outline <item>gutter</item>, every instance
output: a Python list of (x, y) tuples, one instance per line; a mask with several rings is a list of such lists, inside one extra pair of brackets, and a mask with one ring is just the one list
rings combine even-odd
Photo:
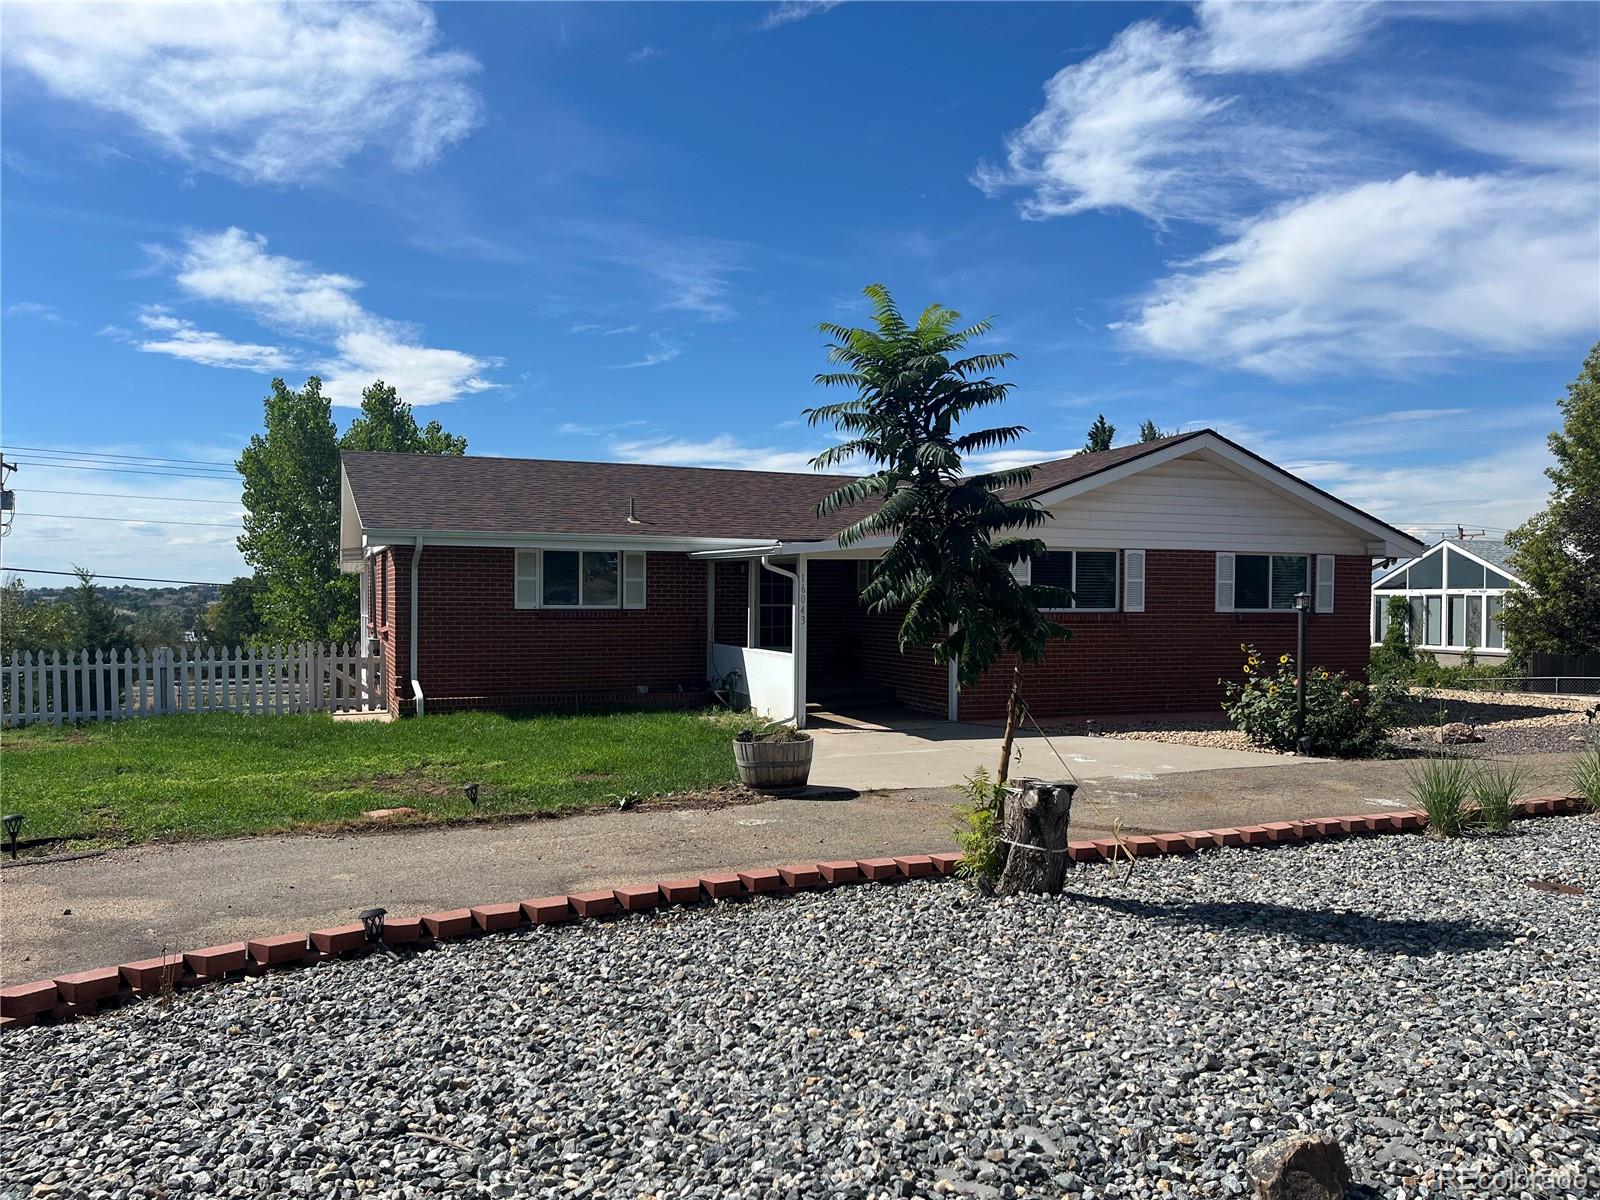
[(410, 569), (410, 592), (409, 601), (410, 613), (409, 636), (409, 669), (412, 694), (415, 704), (415, 715), (421, 717), (425, 715), (425, 700), (422, 687), (417, 677), (418, 637), (418, 590), (419, 568), (424, 546), (423, 538), (419, 535), (415, 539), (414, 549)]

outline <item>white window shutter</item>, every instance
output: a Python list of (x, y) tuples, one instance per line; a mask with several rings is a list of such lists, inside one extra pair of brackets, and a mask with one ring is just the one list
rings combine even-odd
[(1125, 550), (1124, 555), (1124, 586), (1123, 609), (1127, 612), (1143, 612), (1145, 607), (1145, 568), (1146, 556), (1144, 550)]
[(1216, 611), (1233, 611), (1234, 605), (1235, 557), (1233, 553), (1217, 553), (1216, 558), (1215, 603)]
[(514, 606), (518, 608), (535, 608), (540, 606), (540, 550), (515, 550), (515, 567)]
[(625, 552), (623, 556), (623, 608), (628, 609), (644, 609), (646, 605), (646, 554), (642, 552)]
[(1315, 599), (1315, 611), (1321, 613), (1332, 613), (1334, 608), (1335, 555), (1317, 555), (1316, 560)]
[(1013, 564), (1011, 570), (1018, 583), (1026, 586), (1031, 584), (1031, 559), (1025, 559)]

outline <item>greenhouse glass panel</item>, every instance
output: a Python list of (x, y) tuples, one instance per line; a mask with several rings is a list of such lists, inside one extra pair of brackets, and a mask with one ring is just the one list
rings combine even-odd
[(1481, 634), (1481, 627), (1482, 597), (1467, 597), (1467, 621), (1465, 646), (1476, 648), (1482, 645)]
[(1443, 586), (1443, 571), (1442, 556), (1443, 552), (1442, 547), (1424, 556), (1413, 563), (1408, 570), (1409, 588), (1416, 590), (1438, 588)]
[(1486, 586), (1490, 588), (1508, 589), (1514, 586), (1511, 580), (1505, 576), (1493, 570), (1486, 570)]
[(1402, 571), (1397, 575), (1383, 582), (1373, 585), (1375, 590), (1385, 591), (1390, 590), (1405, 590), (1407, 586), (1407, 571)]
[(1484, 598), (1487, 608), (1485, 647), (1493, 649), (1503, 649), (1505, 645), (1501, 617), (1504, 606), (1504, 596), (1490, 596)]
[(1424, 644), (1430, 646), (1442, 646), (1443, 597), (1438, 595), (1426, 596), (1426, 620)]
[(1484, 566), (1455, 551), (1449, 551), (1447, 562), (1447, 585), (1451, 588), (1484, 588)]
[(1449, 613), (1448, 646), (1460, 646), (1470, 644), (1463, 641), (1466, 635), (1468, 597), (1461, 595), (1451, 595), (1449, 599)]

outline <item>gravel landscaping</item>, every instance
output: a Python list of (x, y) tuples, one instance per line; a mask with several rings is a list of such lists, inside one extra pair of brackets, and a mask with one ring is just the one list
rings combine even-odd
[[(1600, 915), (1600, 819), (1585, 817), (1522, 821), (1512, 835), (1444, 843), (1407, 835), (1142, 861), (1129, 882), (1104, 867), (1080, 868), (1061, 899), (983, 900), (955, 881), (876, 886), (499, 935), (413, 955), (330, 963), (138, 1005), (81, 1024), (10, 1031), (0, 1041), (0, 1179), (19, 1196), (520, 1196), (1242, 1196), (1246, 1153), (1292, 1129), (1334, 1133), (1368, 1194), (1582, 1196), (1600, 1191), (1597, 919)], [(1532, 877), (1588, 889), (1581, 894), (1528, 887)]]

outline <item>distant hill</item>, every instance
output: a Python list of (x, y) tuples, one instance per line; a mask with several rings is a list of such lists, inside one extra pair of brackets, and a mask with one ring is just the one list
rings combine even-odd
[[(114, 585), (96, 580), (96, 585), (109, 603), (121, 614), (131, 619), (144, 613), (157, 612), (176, 612), (184, 630), (191, 630), (206, 607), (220, 598), (220, 586), (212, 584), (200, 584), (165, 587), (144, 587), (124, 585)], [(68, 599), (74, 589), (70, 586), (25, 587), (24, 594), (27, 603), (53, 603)]]

